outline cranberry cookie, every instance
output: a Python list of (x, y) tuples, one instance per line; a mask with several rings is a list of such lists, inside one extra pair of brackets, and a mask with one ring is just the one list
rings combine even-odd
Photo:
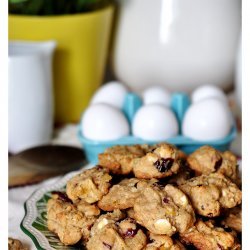
[(146, 179), (157, 178), (164, 178), (172, 175), (178, 172), (181, 162), (181, 161), (184, 156), (182, 152), (178, 150), (175, 146), (168, 144), (160, 144), (151, 148), (153, 149), (144, 156), (140, 158), (133, 159), (133, 169), (134, 175), (138, 178)]
[(222, 153), (213, 148), (209, 146), (204, 146), (198, 149), (187, 157), (187, 161), (189, 165), (189, 167), (195, 171), (196, 175), (200, 175), (203, 174), (207, 175), (215, 172), (223, 174), (237, 184), (239, 184), (239, 176), (237, 163), (237, 159), (235, 155), (228, 151)]
[(239, 250), (241, 246), (237, 243), (237, 239), (234, 233), (230, 233), (225, 231), (224, 229), (219, 227), (215, 227), (211, 221), (209, 221), (203, 222), (202, 220), (198, 220), (195, 224), (195, 226), (191, 228), (191, 229), (184, 233), (180, 234), (181, 240), (186, 244), (190, 244), (196, 247), (197, 249), (202, 250), (228, 250), (226, 249), (235, 250)]
[(170, 236), (177, 232), (184, 232), (194, 224), (195, 218), (194, 212), (190, 204), (186, 195), (180, 190), (178, 188), (171, 185), (167, 185), (162, 189), (158, 188), (157, 186), (147, 185), (135, 201), (133, 215), (137, 222), (146, 228), (151, 232), (155, 234), (162, 234)]
[(58, 192), (56, 192), (48, 202), (47, 205), (47, 219), (48, 229), (58, 235), (61, 242), (66, 245), (72, 245), (78, 243), (81, 239), (88, 240), (90, 233), (90, 229), (96, 220), (96, 216), (86, 216), (85, 214), (78, 210), (76, 205), (72, 204), (65, 194)]
[(109, 213), (100, 217), (93, 226), (91, 230), (91, 235), (90, 239), (87, 244), (87, 249), (89, 250), (104, 249), (129, 250), (133, 249), (138, 250), (144, 249), (147, 240), (146, 236), (133, 219), (129, 218), (124, 218), (126, 219), (121, 220), (125, 215), (118, 210), (115, 210), (114, 213)]
[(86, 170), (70, 179), (67, 183), (66, 190), (66, 192), (69, 198), (74, 202), (78, 200), (83, 200), (86, 202), (91, 204), (96, 202), (100, 200), (103, 196), (103, 195), (107, 194), (110, 186), (110, 182), (112, 178), (109, 174), (107, 169), (103, 168), (99, 166), (97, 166), (91, 169), (87, 170)]
[(223, 175), (218, 173), (214, 173), (209, 175), (203, 175), (189, 179), (186, 183), (179, 186), (182, 191), (187, 194), (191, 201), (193, 206), (198, 214), (209, 217), (219, 216), (222, 208), (232, 208), (236, 206), (241, 203), (242, 197), (242, 193), (239, 189), (236, 184), (233, 183)]

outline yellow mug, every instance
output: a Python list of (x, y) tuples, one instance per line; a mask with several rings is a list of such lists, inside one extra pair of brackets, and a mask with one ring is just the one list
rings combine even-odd
[(114, 10), (114, 6), (110, 5), (102, 9), (96, 11), (78, 14), (51, 16), (35, 16), (9, 15), (9, 40), (30, 40), (37, 41), (55, 39), (58, 44), (55, 54), (54, 61), (54, 85), (55, 107), (55, 120), (57, 123), (78, 122), (84, 109), (88, 104), (90, 99), (94, 92), (102, 82), (107, 59), (107, 56)]

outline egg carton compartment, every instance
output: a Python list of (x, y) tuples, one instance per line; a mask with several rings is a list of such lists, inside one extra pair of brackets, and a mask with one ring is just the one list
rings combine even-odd
[[(229, 134), (225, 137), (223, 139), (211, 141), (200, 141), (192, 139), (182, 135), (181, 126), (185, 113), (191, 103), (189, 97), (186, 93), (176, 92), (171, 95), (171, 104), (170, 109), (175, 113), (178, 123), (179, 127), (179, 131), (178, 135), (163, 141), (152, 141), (144, 140), (140, 138), (133, 136), (130, 131), (130, 135), (121, 138), (116, 140), (105, 141), (101, 141), (91, 140), (84, 137), (81, 131), (81, 127), (79, 124), (78, 131), (78, 138), (83, 147), (86, 157), (89, 162), (93, 164), (97, 164), (98, 160), (98, 154), (102, 153), (106, 148), (111, 147), (117, 145), (123, 145), (146, 144), (153, 145), (161, 142), (165, 142), (176, 145), (178, 148), (188, 154), (192, 153), (194, 151), (198, 148), (204, 145), (209, 145), (221, 151), (224, 151), (229, 149), (231, 143), (236, 136), (237, 132), (235, 122)], [(122, 110), (128, 121), (130, 125), (130, 130), (132, 126), (131, 126), (134, 116), (139, 108), (143, 105), (142, 99), (134, 93), (128, 93), (125, 98), (124, 104)]]

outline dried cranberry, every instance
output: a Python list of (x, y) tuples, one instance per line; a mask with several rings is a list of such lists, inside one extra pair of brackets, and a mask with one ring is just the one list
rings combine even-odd
[(174, 159), (170, 158), (160, 158), (162, 159), (158, 160), (154, 163), (154, 165), (158, 170), (160, 172), (165, 172), (169, 170), (172, 166), (174, 162)]
[(68, 198), (67, 194), (59, 191), (53, 191), (50, 193), (58, 195), (58, 198), (62, 201), (72, 203), (72, 201)]
[(112, 246), (104, 242), (103, 241), (103, 245), (108, 249), (112, 249)]
[(135, 229), (129, 228), (124, 235), (124, 237), (129, 238), (133, 238), (137, 233), (138, 229)]
[(163, 202), (167, 204), (168, 203), (170, 202), (170, 198), (166, 197), (164, 197), (163, 200)]
[(215, 170), (218, 170), (220, 167), (222, 163), (222, 158), (220, 158), (217, 162), (216, 160), (215, 167), (214, 165)]

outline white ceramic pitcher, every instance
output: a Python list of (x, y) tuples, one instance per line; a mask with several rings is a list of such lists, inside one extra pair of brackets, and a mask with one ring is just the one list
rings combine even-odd
[(8, 117), (8, 138), (9, 152), (13, 153), (17, 153), (22, 150), (35, 146), (45, 144), (50, 142), (53, 130), (53, 105), (52, 62), (53, 55), (56, 45), (55, 41), (36, 42), (16, 41), (11, 41), (9, 44), (9, 75), (8, 102), (9, 108)]
[(116, 77), (130, 87), (135, 91), (140, 91), (153, 84), (163, 85), (174, 91), (191, 91), (199, 85), (208, 84), (214, 84), (225, 89), (230, 88), (234, 81), (235, 58), (239, 36), (241, 23), (241, 0), (116, 0), (119, 4), (118, 20), (114, 45), (113, 67)]

